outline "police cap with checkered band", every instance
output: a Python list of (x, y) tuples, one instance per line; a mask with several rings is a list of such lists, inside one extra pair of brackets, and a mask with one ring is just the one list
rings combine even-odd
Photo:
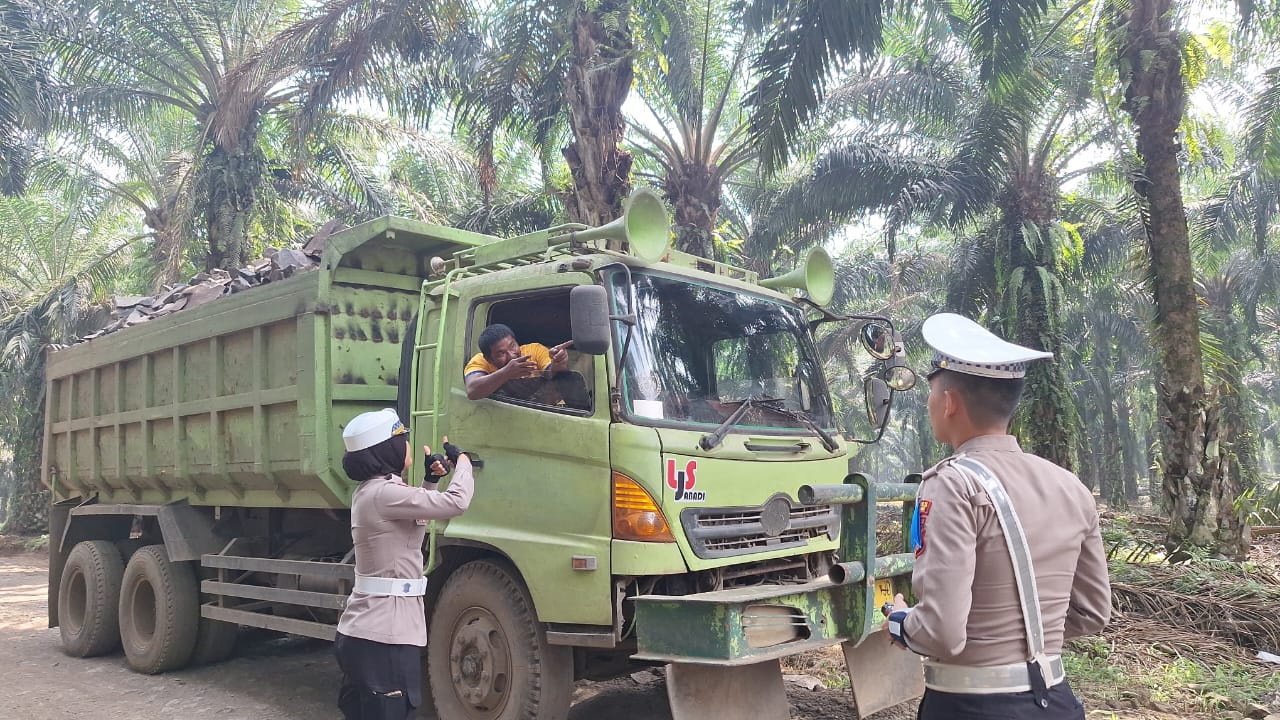
[(940, 313), (927, 318), (922, 327), (923, 339), (935, 351), (927, 378), (942, 370), (990, 378), (1011, 379), (1023, 377), (1030, 361), (1053, 358), (1053, 353), (1033, 349), (1007, 342), (968, 318), (952, 313)]

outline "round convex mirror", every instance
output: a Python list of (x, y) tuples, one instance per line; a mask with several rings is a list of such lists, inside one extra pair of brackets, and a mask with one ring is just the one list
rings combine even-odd
[(863, 345), (871, 356), (882, 360), (890, 358), (894, 351), (894, 344), (891, 330), (886, 326), (876, 322), (868, 322), (860, 329), (860, 338)]
[(909, 390), (914, 387), (917, 381), (917, 375), (911, 368), (904, 366), (894, 366), (885, 368), (883, 375), (885, 381), (889, 388), (895, 391), (901, 392)]

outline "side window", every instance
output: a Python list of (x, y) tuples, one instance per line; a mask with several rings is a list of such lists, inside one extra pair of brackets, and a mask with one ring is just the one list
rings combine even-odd
[[(572, 414), (588, 414), (594, 409), (595, 387), (594, 357), (568, 347), (567, 361), (563, 369), (552, 368), (531, 377), (509, 381), (490, 397), (494, 400)], [(494, 300), (488, 307), (482, 327), (494, 324), (506, 324), (513, 332), (517, 343), (532, 357), (546, 356), (549, 350), (570, 340), (569, 288), (555, 290), (517, 298)]]

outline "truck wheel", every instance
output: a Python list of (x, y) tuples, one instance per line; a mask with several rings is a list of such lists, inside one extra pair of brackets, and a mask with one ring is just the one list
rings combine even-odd
[(125, 569), (119, 607), (119, 624), (122, 643), (130, 667), (141, 673), (154, 674), (183, 667), (189, 663), (196, 644), (199, 621), (199, 597), (195, 574), (189, 564), (170, 562), (163, 545), (150, 545), (135, 551)]
[(459, 568), (449, 576), (432, 613), (427, 652), (427, 673), (438, 716), (452, 720), (564, 720), (568, 712), (572, 693), (573, 667), (571, 648), (549, 645), (526, 590), (509, 567), (489, 561), (474, 561)]
[(108, 653), (120, 647), (118, 608), (124, 565), (121, 555), (112, 542), (103, 540), (79, 542), (70, 553), (62, 573), (58, 596), (59, 627), (64, 652), (73, 657), (90, 657)]
[(190, 665), (203, 665), (221, 662), (231, 657), (234, 652), (240, 625), (202, 617), (199, 621), (196, 644), (190, 660)]

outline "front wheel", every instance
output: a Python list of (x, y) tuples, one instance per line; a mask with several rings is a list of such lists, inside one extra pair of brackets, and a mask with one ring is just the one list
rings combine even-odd
[(450, 574), (432, 612), (427, 653), (429, 683), (439, 717), (454, 720), (565, 720), (570, 705), (573, 676), (572, 649), (548, 644), (524, 585), (507, 565), (489, 561), (473, 561)]

